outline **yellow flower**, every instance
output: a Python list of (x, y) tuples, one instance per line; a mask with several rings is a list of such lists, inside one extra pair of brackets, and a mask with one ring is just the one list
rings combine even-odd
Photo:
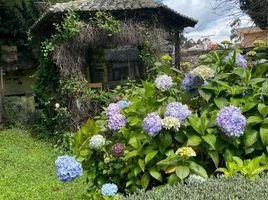
[(185, 69), (189, 69), (191, 66), (192, 65), (188, 62), (185, 62), (181, 63), (181, 66)]
[(172, 57), (167, 54), (166, 54), (162, 56), (162, 60), (168, 62), (172, 60)]
[(266, 42), (263, 40), (258, 40), (254, 41), (253, 45), (256, 46), (260, 46), (258, 47), (262, 46), (266, 46)]
[(201, 65), (197, 67), (192, 70), (191, 73), (195, 75), (200, 76), (205, 80), (209, 80), (207, 79), (214, 77), (215, 73), (215, 71), (209, 67), (202, 65)]
[(253, 56), (256, 55), (256, 52), (254, 51), (251, 51), (247, 52), (248, 57), (249, 56)]
[(176, 154), (182, 157), (186, 157), (187, 158), (196, 156), (196, 152), (190, 147), (183, 147), (179, 148), (176, 152)]

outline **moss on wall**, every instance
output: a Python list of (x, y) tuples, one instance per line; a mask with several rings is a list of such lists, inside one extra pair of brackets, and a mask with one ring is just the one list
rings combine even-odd
[(22, 95), (30, 96), (34, 93), (33, 92), (32, 88), (35, 82), (34, 78), (30, 77), (33, 75), (34, 71), (33, 69), (29, 70), (19, 70), (10, 72), (6, 72), (4, 76), (4, 95), (7, 96), (24, 96)]

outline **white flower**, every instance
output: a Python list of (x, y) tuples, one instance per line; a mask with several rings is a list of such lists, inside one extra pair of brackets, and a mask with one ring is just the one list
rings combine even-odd
[(174, 130), (178, 131), (180, 127), (180, 123), (179, 119), (171, 116), (168, 116), (166, 117), (162, 120), (162, 124), (165, 129), (169, 130), (173, 128)]
[(158, 76), (155, 80), (155, 82), (156, 88), (162, 91), (167, 91), (169, 89), (173, 86), (173, 82), (171, 77), (167, 75), (161, 75), (163, 76)]
[(58, 103), (55, 104), (56, 109), (58, 109), (60, 106), (60, 104)]
[(188, 181), (190, 184), (197, 184), (202, 183), (206, 181), (206, 179), (200, 176), (193, 174), (191, 174), (190, 176), (189, 174)]
[(105, 140), (103, 136), (99, 134), (98, 135), (94, 135), (91, 139), (90, 138), (89, 145), (92, 150), (97, 150), (101, 148), (101, 147), (105, 145)]

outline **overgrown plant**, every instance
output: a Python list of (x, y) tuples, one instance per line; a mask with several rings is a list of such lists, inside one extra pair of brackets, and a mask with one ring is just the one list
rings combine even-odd
[[(218, 167), (219, 171), (228, 172), (220, 169), (227, 163), (227, 167), (235, 159), (239, 157), (243, 168), (235, 169), (235, 173), (239, 172), (253, 178), (266, 169), (260, 159), (266, 157), (268, 141), (268, 130), (267, 125), (268, 107), (265, 103), (267, 99), (267, 47), (255, 47), (256, 54), (247, 61), (238, 50), (230, 52), (224, 49), (219, 51), (213, 51), (203, 56), (199, 66), (193, 69), (184, 77), (167, 64), (167, 57), (163, 57), (161, 63), (156, 63), (158, 74), (154, 82), (144, 81), (141, 85), (137, 85), (131, 93), (126, 92), (126, 98), (116, 103), (110, 104), (96, 122), (89, 120), (74, 136), (71, 147), (77, 159), (82, 162), (84, 170), (88, 172), (89, 196), (94, 199), (104, 199), (114, 195), (117, 191), (122, 192), (133, 192), (140, 188), (147, 189), (166, 184), (174, 184), (178, 182), (183, 182), (193, 175), (205, 178), (214, 173)], [(107, 183), (111, 183), (110, 188), (113, 192), (110, 196), (101, 189)]]

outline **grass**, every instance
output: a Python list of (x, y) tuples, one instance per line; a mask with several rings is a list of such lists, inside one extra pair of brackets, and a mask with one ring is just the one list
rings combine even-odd
[(0, 200), (48, 200), (83, 199), (86, 192), (85, 177), (80, 178), (70, 183), (63, 183), (58, 180), (55, 174), (54, 161), (61, 154), (54, 149), (49, 143), (32, 138), (27, 132), (15, 129), (6, 130), (0, 131)]

